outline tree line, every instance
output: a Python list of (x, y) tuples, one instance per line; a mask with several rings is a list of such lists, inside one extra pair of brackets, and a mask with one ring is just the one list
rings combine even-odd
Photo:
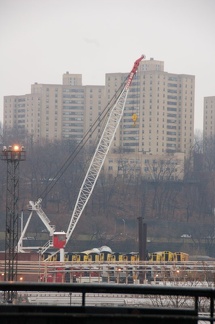
[[(119, 235), (126, 235), (126, 239), (137, 237), (137, 218), (142, 216), (148, 224), (148, 235), (157, 237), (180, 238), (183, 233), (191, 235), (193, 242), (197, 249), (200, 249), (202, 239), (207, 239), (208, 249), (212, 246), (215, 235), (215, 179), (214, 175), (215, 169), (215, 138), (203, 139), (198, 133), (195, 138), (195, 142), (189, 158), (185, 161), (184, 172), (184, 179), (179, 181), (172, 180), (171, 171), (168, 178), (165, 173), (165, 179), (152, 174), (151, 180), (142, 176), (135, 176), (127, 167), (124, 172), (111, 177), (101, 172), (92, 195), (77, 226), (76, 233), (82, 233), (95, 236), (103, 242), (108, 242), (119, 238)], [(85, 147), (73, 158), (73, 153), (77, 145), (76, 141), (45, 141), (37, 144), (28, 134), (21, 134), (14, 129), (2, 135), (2, 144), (6, 146), (16, 142), (24, 145), (27, 153), (27, 160), (20, 163), (20, 185), (19, 208), (27, 214), (29, 200), (37, 201), (38, 198), (42, 198), (42, 207), (58, 230), (67, 229), (77, 197), (78, 192), (85, 175), (95, 147), (90, 148)], [(0, 183), (1, 187), (0, 194), (0, 205), (1, 219), (5, 218), (6, 184), (7, 179), (6, 170), (6, 163), (1, 161)], [(34, 231), (39, 226), (39, 232), (43, 226), (35, 217), (31, 225)], [(149, 170), (153, 174), (153, 166)]]

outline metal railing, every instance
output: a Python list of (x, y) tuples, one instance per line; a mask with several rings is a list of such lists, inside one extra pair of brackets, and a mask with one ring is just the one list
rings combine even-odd
[[(32, 318), (41, 317), (45, 319), (43, 323), (48, 323), (53, 320), (52, 324), (60, 323), (67, 318), (73, 318), (73, 323), (92, 323), (88, 321), (90, 317), (93, 323), (106, 323), (105, 320), (110, 320), (114, 323), (127, 323), (128, 318), (134, 324), (144, 320), (148, 323), (170, 323), (174, 320), (175, 323), (214, 323), (214, 306), (215, 288), (181, 287), (138, 285), (102, 284), (42, 283), (38, 283), (2, 282), (0, 286), (2, 293), (10, 291), (15, 292), (18, 297), (11, 303), (5, 300), (0, 306), (0, 323), (12, 323), (9, 319), (18, 319), (25, 315), (26, 323), (30, 323)], [(17, 298), (24, 295), (27, 297), (36, 292), (38, 295), (44, 293), (57, 293), (59, 301), (63, 296), (70, 295), (70, 302), (69, 306), (56, 304), (54, 305), (33, 304), (26, 300)], [(109, 299), (109, 303), (99, 306), (95, 302), (93, 306), (92, 301), (100, 299), (105, 296)], [(79, 306), (72, 304), (71, 297), (75, 294), (79, 294), (81, 302)], [(121, 297), (126, 301), (123, 305), (111, 305), (111, 300)], [(48, 300), (50, 295), (47, 295), (46, 300)]]

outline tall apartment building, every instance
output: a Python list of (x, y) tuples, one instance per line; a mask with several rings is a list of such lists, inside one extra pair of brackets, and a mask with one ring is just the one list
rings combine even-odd
[[(31, 94), (20, 96), (8, 96), (4, 97), (4, 129), (11, 128), (15, 126), (26, 131), (31, 134), (35, 141), (40, 142), (44, 140), (57, 140), (68, 139), (80, 142), (85, 132), (90, 126), (102, 109), (104, 105), (104, 86), (82, 86), (82, 76), (79, 74), (70, 74), (67, 72), (63, 77), (63, 85), (53, 84), (40, 84), (36, 83), (31, 86)], [(92, 135), (92, 140), (98, 137), (99, 129)]]
[[(174, 173), (174, 177), (179, 178), (183, 178), (182, 166), (185, 158), (189, 156), (193, 144), (194, 136), (194, 108), (195, 86), (195, 77), (191, 75), (169, 73), (164, 71), (164, 62), (151, 59), (146, 61), (142, 61), (130, 88), (125, 108), (125, 112), (121, 123), (114, 140), (112, 152), (117, 151), (126, 153), (126, 158), (124, 154), (124, 167), (130, 170), (134, 170), (134, 165), (138, 168), (141, 164), (141, 169), (151, 177), (156, 178), (163, 167), (165, 160), (171, 160), (171, 166), (169, 175)], [(106, 75), (106, 95), (109, 100), (128, 75), (124, 73), (110, 73)], [(118, 162), (118, 170), (124, 172), (122, 166), (122, 157), (117, 159), (116, 155), (111, 155), (105, 165), (106, 171), (111, 173)], [(134, 124), (132, 117), (133, 113), (139, 117)], [(116, 167), (114, 172), (117, 172)]]
[(214, 139), (215, 137), (215, 96), (204, 97), (204, 107), (203, 126), (204, 139), (209, 138)]
[[(126, 165), (130, 167), (136, 165), (136, 169), (143, 173), (152, 168), (149, 164), (153, 162), (153, 170), (158, 170), (159, 161), (170, 161), (177, 178), (185, 157), (189, 156), (194, 141), (194, 113), (195, 77), (191, 75), (169, 73), (164, 71), (164, 62), (151, 59), (142, 61), (129, 91), (122, 120), (116, 134), (108, 157), (105, 162), (104, 169), (110, 175), (122, 170), (122, 160), (125, 159)], [(105, 86), (83, 86), (81, 74), (71, 74), (67, 72), (63, 76), (63, 85), (32, 84), (31, 93), (23, 96), (8, 96), (4, 98), (4, 128), (16, 126), (27, 130), (36, 140), (47, 139), (73, 139), (79, 142), (94, 120), (98, 117), (102, 110), (115, 94), (127, 77), (128, 73), (106, 73)], [(91, 142), (100, 136), (102, 130), (98, 128), (92, 136)], [(131, 117), (138, 116), (136, 121)]]
[[(183, 152), (187, 157), (193, 144), (194, 132), (194, 106), (195, 84), (195, 77), (188, 75), (180, 75), (164, 72), (164, 62), (152, 60), (142, 62), (130, 89), (127, 100), (123, 119), (118, 130), (114, 144), (115, 147), (121, 147), (124, 152), (148, 152), (161, 155), (168, 153)], [(114, 73), (110, 74), (106, 74), (106, 88), (108, 98), (111, 98), (115, 92), (127, 75), (120, 73)], [(132, 114), (135, 114), (139, 117), (135, 125), (132, 119)]]

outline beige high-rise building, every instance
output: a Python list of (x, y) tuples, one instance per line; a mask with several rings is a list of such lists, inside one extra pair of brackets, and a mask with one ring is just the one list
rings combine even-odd
[[(104, 169), (110, 175), (122, 170), (122, 161), (125, 157), (126, 164), (133, 165), (142, 173), (146, 173), (152, 169), (158, 172), (158, 165), (171, 161), (169, 170), (174, 171), (174, 177), (179, 179), (184, 158), (189, 156), (194, 141), (194, 113), (195, 79), (194, 75), (168, 73), (164, 71), (164, 62), (152, 59), (141, 62), (139, 69), (134, 78), (128, 94), (123, 117), (114, 139), (110, 152), (105, 162)], [(82, 86), (82, 75), (67, 72), (63, 76), (63, 85), (33, 84), (31, 88), (31, 93), (23, 96), (8, 96), (4, 98), (4, 128), (17, 126), (19, 128), (25, 129), (32, 135), (34, 139), (40, 141), (45, 139), (54, 140), (68, 139), (79, 142), (106, 105), (116, 93), (127, 77), (128, 73), (106, 73), (105, 86)], [(102, 129), (100, 124), (90, 139), (91, 144), (100, 137)]]
[[(31, 86), (31, 93), (23, 96), (8, 96), (4, 97), (4, 129), (11, 128), (15, 126), (28, 132), (33, 137), (34, 141), (41, 142), (45, 140), (74, 140), (79, 143), (84, 135), (100, 112), (104, 105), (104, 100), (105, 86), (82, 86), (82, 76), (79, 74), (70, 74), (67, 72), (63, 77), (63, 85), (51, 84), (40, 84), (36, 83)], [(99, 127), (92, 135), (90, 142), (93, 142), (100, 132)]]
[[(164, 71), (164, 62), (152, 60), (142, 62), (130, 89), (126, 103), (124, 116), (114, 142), (115, 147), (121, 147), (122, 151), (127, 152), (149, 152), (152, 154), (157, 154), (162, 155), (166, 153), (173, 153), (177, 152), (184, 153), (187, 157), (193, 144), (194, 134), (194, 107), (195, 85), (195, 77), (190, 75), (168, 73)], [(106, 89), (108, 98), (112, 97), (127, 75), (120, 73), (106, 74)], [(133, 113), (138, 116), (136, 123), (133, 122), (132, 117)]]
[(40, 123), (41, 101), (41, 95), (34, 93), (36, 94), (29, 94), (18, 96), (14, 96), (16, 95), (4, 97), (4, 118), (3, 123), (4, 131), (11, 128), (16, 127), (19, 129), (20, 133), (26, 133), (26, 129), (30, 134), (34, 134), (34, 138), (36, 139), (40, 138), (41, 135), (39, 121)]
[(203, 124), (203, 128), (204, 138), (213, 139), (215, 138), (215, 96), (204, 97), (204, 111)]
[[(194, 135), (194, 109), (195, 87), (195, 77), (191, 75), (169, 73), (164, 71), (164, 62), (152, 59), (142, 62), (133, 81), (128, 95), (123, 118), (119, 128), (116, 134), (112, 148), (112, 152), (121, 152), (120, 158), (112, 154), (105, 163), (105, 170), (109, 173), (124, 173), (126, 169), (136, 171), (141, 170), (141, 174), (145, 173), (150, 178), (157, 179), (158, 175), (162, 178), (183, 178), (183, 167), (184, 159), (189, 156), (193, 145)], [(106, 75), (106, 95), (109, 100), (128, 75), (124, 73), (110, 73)], [(137, 116), (137, 121), (133, 120), (132, 116)], [(122, 152), (124, 153), (124, 159), (123, 161)]]

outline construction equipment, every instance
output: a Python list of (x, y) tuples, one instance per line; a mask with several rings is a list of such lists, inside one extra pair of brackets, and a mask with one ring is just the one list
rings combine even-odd
[[(79, 193), (71, 218), (66, 234), (66, 238), (65, 245), (67, 244), (75, 228), (92, 193), (108, 152), (113, 140), (117, 129), (123, 114), (129, 88), (136, 73), (140, 63), (145, 57), (143, 54), (139, 59), (136, 60), (131, 71), (126, 79), (125, 84), (117, 98), (111, 109), (107, 120), (106, 125), (101, 136), (95, 152), (81, 187)], [(53, 227), (49, 225), (49, 219), (45, 214), (41, 207), (41, 197), (37, 202), (33, 203), (32, 200), (30, 203), (32, 210), (36, 212), (45, 225), (49, 232), (52, 238), (54, 233)], [(53, 244), (53, 240), (50, 240), (49, 243), (44, 246), (41, 250), (43, 254), (49, 247), (55, 247)], [(21, 245), (22, 247), (21, 240), (18, 245), (19, 250), (21, 251)], [(23, 238), (24, 234), (20, 236)]]

